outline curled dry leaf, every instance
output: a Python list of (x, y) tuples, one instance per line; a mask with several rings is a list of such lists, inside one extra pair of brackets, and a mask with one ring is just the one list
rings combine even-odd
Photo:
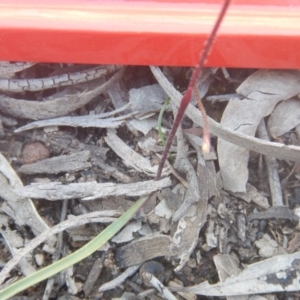
[(168, 96), (158, 83), (153, 85), (147, 86), (136, 89), (130, 89), (129, 92), (129, 101), (131, 104), (131, 109), (135, 111), (143, 112), (150, 111), (159, 111), (166, 100)]
[[(117, 109), (129, 103), (131, 104), (129, 93), (125, 86), (120, 83), (116, 83), (108, 90), (108, 94), (115, 108)], [(145, 135), (153, 128), (157, 125), (157, 118), (137, 119), (134, 118), (125, 122), (129, 130), (136, 134), (138, 131), (143, 133)], [(131, 99), (133, 103), (137, 104), (140, 99), (136, 99), (136, 94), (142, 94), (143, 98), (147, 97), (144, 91), (136, 93), (132, 91)], [(140, 110), (142, 107), (142, 111), (144, 111), (142, 106), (139, 105), (133, 108), (133, 110)], [(149, 109), (149, 102), (151, 106), (150, 96), (148, 97), (147, 105)], [(160, 90), (158, 93), (158, 98), (161, 93)], [(154, 114), (151, 107), (152, 114), (151, 112), (150, 115)], [(130, 113), (130, 110), (127, 110), (126, 113)], [(137, 91), (140, 89), (132, 89)], [(143, 101), (144, 105), (147, 101)], [(156, 93), (154, 90), (154, 94)]]
[(113, 237), (111, 241), (118, 244), (128, 242), (134, 239), (134, 235), (133, 234), (141, 229), (142, 225), (141, 220), (134, 222), (128, 224), (117, 234)]
[(281, 100), (285, 100), (290, 98), (298, 94), (300, 90), (300, 72), (297, 70), (290, 70), (286, 71), (282, 70), (259, 70), (251, 75), (241, 84), (237, 90), (238, 94), (242, 95), (248, 99), (258, 100), (273, 99)]
[[(210, 129), (212, 134), (229, 142), (244, 148), (280, 159), (284, 159), (294, 161), (300, 161), (300, 147), (294, 146), (292, 145), (288, 146), (278, 143), (264, 141), (229, 129), (216, 122), (212, 119), (208, 117)], [(173, 86), (166, 78), (158, 67), (151, 66), (150, 68), (153, 74), (157, 80), (178, 108), (180, 103), (182, 96)], [(199, 110), (193, 106), (189, 105), (186, 111), (186, 115), (196, 124), (200, 125), (202, 128), (204, 125), (203, 118)]]
[[(237, 258), (233, 255), (225, 254), (216, 254), (213, 259), (217, 269), (219, 276), (221, 282), (225, 281), (228, 278), (232, 276), (237, 276), (241, 271), (240, 267), (239, 266), (239, 262)], [(249, 300), (249, 296), (244, 296), (240, 295), (238, 296), (225, 297), (228, 299), (226, 300)], [(254, 300), (259, 300), (257, 299), (251, 299)], [(264, 299), (259, 299), (262, 300)]]
[(270, 133), (273, 138), (275, 138), (284, 134), (300, 124), (300, 98), (293, 98), (286, 101), (284, 101), (277, 105), (271, 115), (268, 121), (268, 128)]
[(173, 215), (172, 219), (175, 222), (177, 222), (193, 204), (198, 203), (201, 198), (199, 184), (198, 180), (197, 175), (192, 165), (188, 159), (184, 146), (182, 130), (180, 125), (177, 134), (178, 150), (175, 163), (175, 168), (180, 172), (186, 175), (187, 181), (189, 182), (184, 198), (183, 202)]
[(268, 209), (270, 206), (268, 202), (268, 199), (260, 193), (259, 193), (255, 187), (250, 184), (247, 184), (246, 187), (246, 193), (234, 193), (235, 196), (244, 200), (245, 201), (249, 203), (252, 201), (261, 207), (265, 209)]
[(199, 233), (204, 224), (205, 224), (207, 211), (208, 189), (208, 182), (206, 164), (200, 150), (196, 145), (198, 162), (197, 169), (197, 174), (188, 159), (185, 152), (181, 126), (177, 133), (178, 151), (175, 164), (177, 169), (183, 174), (185, 173), (189, 183), (183, 202), (173, 215), (173, 221), (178, 221), (179, 220), (176, 231), (173, 236), (174, 243), (178, 247), (179, 251), (177, 257), (180, 258), (180, 262), (175, 271), (177, 272), (183, 268), (188, 261), (198, 242)]
[(15, 132), (19, 132), (32, 129), (44, 127), (59, 126), (81, 127), (84, 128), (90, 127), (101, 128), (116, 128), (120, 126), (126, 118), (130, 118), (133, 114), (122, 116), (117, 118), (113, 118), (101, 119), (101, 115), (76, 116), (69, 116), (51, 119), (49, 120), (36, 121), (15, 130)]
[[(175, 255), (178, 250), (173, 240), (170, 236), (159, 234), (148, 235), (148, 236), (136, 239), (130, 243), (118, 248), (116, 254), (116, 260), (118, 265), (123, 268), (131, 266), (142, 263), (153, 258), (165, 256), (166, 257), (171, 257)], [(134, 253), (136, 255), (131, 255)]]
[[(242, 133), (250, 136), (254, 136), (257, 128), (262, 118), (269, 115), (273, 111), (275, 106), (281, 101), (286, 100), (296, 95), (300, 92), (300, 73), (297, 71), (288, 71), (260, 70), (248, 77), (240, 86), (236, 91), (246, 98), (242, 100), (234, 99), (230, 100), (223, 114), (221, 122), (222, 125), (236, 132)], [(246, 192), (246, 184), (248, 180), (248, 169), (249, 151), (222, 139), (218, 139), (218, 153), (220, 169), (225, 189), (234, 192)]]
[[(152, 166), (150, 161), (141, 155), (136, 152), (130, 147), (122, 140), (118, 137), (113, 129), (108, 129), (107, 132), (107, 137), (105, 137), (105, 141), (116, 154), (123, 159), (125, 164), (131, 167), (140, 172), (143, 172), (149, 175), (155, 176), (156, 172), (157, 172), (158, 166)], [(164, 175), (166, 174), (166, 170), (164, 168)]]

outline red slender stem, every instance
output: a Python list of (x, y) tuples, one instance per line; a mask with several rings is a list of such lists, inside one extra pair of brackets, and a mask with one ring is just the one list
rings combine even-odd
[(220, 13), (211, 33), (204, 47), (203, 51), (200, 56), (199, 63), (195, 67), (192, 74), (187, 90), (182, 99), (174, 122), (169, 136), (159, 165), (155, 180), (159, 180), (161, 177), (162, 171), (168, 154), (172, 143), (183, 116), (188, 105), (191, 99), (193, 89), (194, 89), (197, 80), (201, 74), (206, 60), (208, 55), (210, 51), (218, 30), (221, 24), (226, 12), (230, 2), (230, 0), (225, 0)]

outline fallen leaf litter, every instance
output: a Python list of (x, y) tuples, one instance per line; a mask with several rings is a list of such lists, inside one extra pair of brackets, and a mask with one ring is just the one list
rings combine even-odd
[[(218, 97), (211, 95), (204, 101), (208, 111), (215, 105), (222, 115), (220, 124), (209, 118), (215, 156), (203, 156), (201, 149), (201, 137), (184, 131), (204, 124), (198, 110), (191, 103), (171, 151), (176, 160), (169, 162), (179, 174), (175, 178), (166, 163), (162, 181), (153, 181), (162, 149), (157, 132), (157, 118), (160, 108), (168, 96), (172, 99), (163, 118), (163, 131), (167, 136), (173, 119), (172, 114), (181, 98), (171, 81), (185, 82), (186, 69), (174, 73), (172, 68), (142, 67), (96, 66), (80, 66), (81, 70), (74, 73), (69, 65), (60, 70), (60, 65), (3, 62), (0, 66), (1, 77), (5, 78), (0, 99), (0, 110), (4, 136), (0, 146), (1, 203), (2, 265), (6, 266), (0, 274), (0, 281), (16, 279), (20, 276), (16, 270), (26, 275), (57, 258), (56, 249), (65, 254), (89, 240), (129, 207), (136, 197), (157, 191), (153, 198), (119, 234), (94, 255), (65, 272), (65, 281), (57, 277), (45, 287), (42, 283), (30, 297), (58, 298), (69, 295), (81, 299), (86, 297), (108, 299), (124, 296), (157, 298), (158, 292), (147, 285), (154, 286), (168, 299), (196, 299), (196, 294), (235, 297), (250, 299), (248, 294), (261, 294), (261, 299), (274, 299), (275, 292), (299, 291), (299, 202), (296, 191), (299, 179), (298, 169), (292, 167), (300, 158), (299, 125), (297, 98), (299, 94), (300, 72), (260, 70), (249, 74), (246, 70), (238, 85), (227, 81), (220, 70), (206, 70), (198, 84), (199, 94), (203, 97), (217, 85), (227, 85), (226, 94)], [(54, 68), (59, 74), (56, 86), (46, 86), (51, 89), (44, 92), (36, 79), (26, 78), (27, 74), (46, 72), (50, 75)], [(138, 271), (145, 262), (163, 265), (165, 276)], [(36, 155), (37, 159), (24, 160), (24, 150), (30, 146), (43, 145), (45, 151)], [(71, 73), (75, 81), (66, 86), (58, 83), (65, 73)], [(263, 154), (263, 184), (259, 182), (258, 165)], [(87, 70), (102, 74), (100, 78), (80, 76)], [(14, 90), (7, 90), (5, 83), (14, 79)], [(89, 78), (86, 82), (76, 83), (76, 78)], [(289, 175), (288, 180), (283, 189), (281, 181)], [(237, 76), (235, 70), (227, 70), (232, 77)], [(254, 137), (258, 128), (262, 139)], [(27, 88), (25, 82), (35, 87)], [(141, 75), (137, 81), (136, 72)]]

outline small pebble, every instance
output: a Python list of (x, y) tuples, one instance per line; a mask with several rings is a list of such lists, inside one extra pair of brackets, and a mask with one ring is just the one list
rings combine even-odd
[(24, 145), (21, 156), (22, 156), (22, 161), (24, 164), (28, 164), (33, 163), (37, 161), (45, 159), (50, 157), (50, 152), (49, 150), (43, 143), (39, 142), (29, 142)]
[(42, 266), (44, 263), (44, 255), (42, 254), (36, 254), (35, 256), (35, 260), (38, 266)]
[[(139, 271), (140, 276), (143, 278), (143, 273), (149, 273), (153, 275), (158, 278), (161, 282), (163, 282), (165, 278), (165, 270), (164, 266), (160, 263), (156, 261), (147, 261), (149, 262), (145, 262), (141, 267)], [(151, 286), (150, 283), (149, 286)]]
[(190, 268), (195, 268), (197, 265), (196, 259), (193, 258), (189, 260), (187, 264)]

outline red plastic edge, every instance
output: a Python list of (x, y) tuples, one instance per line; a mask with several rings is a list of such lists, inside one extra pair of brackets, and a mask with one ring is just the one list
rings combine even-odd
[[(219, 11), (222, 1), (128, 1), (98, 1), (63, 0), (45, 1), (41, 0), (21, 1), (14, 0), (6, 1), (0, 0), (0, 60), (102, 64), (155, 65), (182, 66), (194, 66), (197, 62), (205, 40), (209, 33)], [(251, 0), (236, 0), (230, 7), (207, 62), (207, 66), (241, 67), (254, 68), (286, 68), (293, 69), (300, 68), (300, 1), (286, 0), (259, 1)]]

